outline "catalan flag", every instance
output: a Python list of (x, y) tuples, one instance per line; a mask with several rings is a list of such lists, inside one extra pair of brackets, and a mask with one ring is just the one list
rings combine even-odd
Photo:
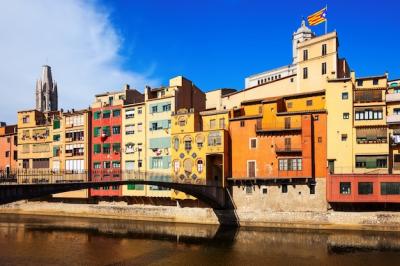
[(314, 26), (324, 22), (326, 22), (327, 8), (325, 7), (319, 11), (309, 16), (308, 17), (308, 22), (310, 26)]

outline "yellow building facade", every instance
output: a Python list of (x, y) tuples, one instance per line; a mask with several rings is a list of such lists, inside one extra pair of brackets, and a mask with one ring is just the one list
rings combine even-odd
[[(226, 185), (226, 177), (230, 176), (229, 147), (229, 136), (228, 131), (229, 115), (229, 111), (212, 111), (196, 112), (181, 108), (178, 112), (172, 115), (171, 142), (171, 155), (172, 167), (171, 171), (174, 181), (182, 183), (224, 186)], [(174, 199), (195, 199), (179, 191), (173, 191), (171, 197)]]

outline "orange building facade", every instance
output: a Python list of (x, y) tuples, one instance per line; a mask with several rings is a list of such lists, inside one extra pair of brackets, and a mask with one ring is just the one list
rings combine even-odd
[(235, 184), (259, 184), (279, 186), (284, 194), (287, 190), (287, 186), (299, 184), (308, 185), (311, 194), (315, 193), (316, 179), (325, 179), (326, 175), (327, 116), (325, 108), (325, 91), (308, 93), (243, 102), (240, 108), (233, 110), (229, 125), (232, 147), (231, 154), (232, 176), (231, 181)]
[(5, 125), (0, 128), (0, 170), (13, 169), (17, 169), (17, 155), (18, 157), (17, 148), (17, 138), (18, 140), (17, 131), (17, 125)]

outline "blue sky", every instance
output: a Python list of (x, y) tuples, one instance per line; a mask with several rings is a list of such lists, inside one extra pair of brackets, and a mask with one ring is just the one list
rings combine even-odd
[[(35, 81), (40, 78), (41, 65), (50, 64), (59, 90), (59, 107), (65, 110), (87, 108), (92, 103), (95, 94), (120, 89), (126, 83), (142, 91), (145, 85), (156, 86), (168, 84), (169, 78), (179, 75), (184, 75), (205, 91), (223, 87), (239, 89), (244, 87), (244, 77), (290, 63), (292, 54), (291, 45), (292, 34), (300, 25), (302, 17), (306, 17), (328, 4), (329, 30), (337, 30), (340, 38), (340, 55), (347, 58), (352, 69), (360, 76), (381, 74), (388, 70), (391, 78), (400, 78), (400, 57), (399, 48), (400, 26), (398, 13), (400, 5), (397, 0), (359, 0), (296, 0), (277, 1), (227, 0), (145, 0), (62, 0), (0, 1), (0, 57), (3, 62), (0, 66), (0, 90), (4, 98), (12, 99), (3, 103), (0, 121), (15, 123), (17, 111), (35, 108)], [(318, 34), (324, 33), (324, 25), (311, 28)]]
[[(400, 77), (400, 24), (398, 14), (400, 6), (399, 1), (391, 0), (374, 1), (370, 0), (358, 1), (341, 0), (321, 1), (314, 0), (294, 1), (267, 1), (221, 0), (184, 1), (174, 0), (124, 1), (104, 0), (101, 4), (111, 11), (111, 21), (123, 38), (123, 46), (121, 51), (126, 58), (123, 66), (142, 72), (151, 71), (152, 75), (166, 84), (169, 78), (178, 75), (185, 75), (205, 91), (221, 87), (242, 88), (246, 76), (286, 64), (291, 63), (291, 35), (298, 27), (302, 18), (318, 10), (328, 4), (329, 31), (337, 30), (339, 36), (341, 57), (346, 57), (352, 69), (356, 71), (357, 76), (380, 74), (389, 71), (391, 79)], [(324, 33), (324, 25), (311, 28), (318, 34)]]

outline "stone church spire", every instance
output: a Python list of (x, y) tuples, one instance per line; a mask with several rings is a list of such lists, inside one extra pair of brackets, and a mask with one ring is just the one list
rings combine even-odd
[(41, 78), (36, 83), (36, 109), (43, 112), (54, 111), (58, 110), (58, 96), (57, 85), (55, 81), (53, 80), (52, 76), (51, 67), (45, 64), (42, 68), (42, 73)]

